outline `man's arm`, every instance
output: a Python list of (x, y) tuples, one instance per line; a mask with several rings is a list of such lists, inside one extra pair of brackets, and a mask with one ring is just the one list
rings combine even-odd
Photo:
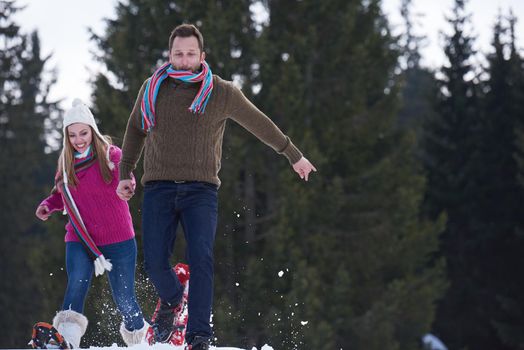
[(242, 92), (231, 84), (227, 104), (229, 108), (225, 108), (228, 112), (228, 116), (254, 135), (277, 152), (284, 155), (288, 160), (302, 180), (308, 181), (310, 171), (317, 171), (315, 167), (304, 157), (299, 149), (292, 143), (291, 139), (287, 136), (262, 112), (244, 96)]
[(119, 176), (120, 180), (130, 180), (132, 177), (131, 173), (134, 170), (142, 152), (147, 134), (142, 128), (141, 123), (141, 111), (140, 107), (145, 88), (145, 82), (141, 87), (128, 121), (124, 137), (122, 149), (122, 157), (119, 166)]
[(119, 177), (120, 181), (116, 191), (118, 196), (123, 200), (128, 200), (134, 195), (135, 183), (132, 171), (134, 170), (142, 152), (147, 134), (142, 128), (141, 119), (142, 118), (140, 106), (144, 93), (146, 82), (141, 87), (128, 121), (124, 137), (122, 149), (122, 155), (119, 166)]

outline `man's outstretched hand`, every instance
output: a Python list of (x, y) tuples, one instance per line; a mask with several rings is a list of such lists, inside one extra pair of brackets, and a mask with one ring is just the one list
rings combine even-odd
[(304, 157), (302, 157), (299, 161), (294, 164), (293, 163), (293, 168), (296, 173), (300, 176), (300, 178), (306, 180), (304, 181), (308, 181), (308, 178), (311, 171), (317, 172), (316, 171), (318, 170)]

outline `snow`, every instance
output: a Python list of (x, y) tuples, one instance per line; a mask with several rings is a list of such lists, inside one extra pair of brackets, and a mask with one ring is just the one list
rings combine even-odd
[(443, 344), (441, 340), (432, 334), (428, 333), (422, 338), (422, 341), (425, 346), (424, 349), (433, 350), (448, 350), (448, 348)]
[[(136, 345), (128, 348), (126, 347), (120, 347), (115, 344), (109, 347), (91, 347), (88, 349), (97, 350), (123, 349), (142, 350), (184, 350), (184, 346), (176, 346), (165, 344), (157, 344), (150, 346), (144, 343), (145, 344)], [(243, 349), (235, 347), (217, 347), (211, 346), (210, 349), (213, 350), (246, 350), (248, 349)], [(266, 344), (260, 350), (274, 350), (272, 347)], [(258, 350), (258, 349), (254, 347), (248, 350)]]

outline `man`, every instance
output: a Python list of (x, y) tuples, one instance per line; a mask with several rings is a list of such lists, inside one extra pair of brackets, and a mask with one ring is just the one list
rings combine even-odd
[(239, 89), (230, 82), (212, 74), (205, 60), (202, 35), (194, 25), (183, 24), (175, 28), (169, 39), (169, 62), (158, 69), (142, 86), (129, 119), (123, 143), (123, 152), (120, 168), (121, 179), (117, 189), (119, 197), (128, 201), (135, 192), (131, 174), (144, 148), (144, 174), (141, 182), (144, 186), (144, 197), (142, 211), (145, 268), (161, 299), (161, 308), (154, 326), (156, 342), (166, 342), (173, 331), (173, 320), (179, 311), (183, 290), (171, 267), (169, 260), (173, 250), (177, 226), (181, 223), (187, 243), (186, 255), (191, 273), (188, 304), (187, 349), (195, 350), (208, 349), (211, 335), (210, 319), (213, 295), (213, 249), (217, 220), (217, 192), (220, 182), (218, 175), (220, 168), (223, 135), (227, 118), (234, 120), (276, 151), (286, 156), (299, 176), (307, 182), (310, 171), (317, 171), (314, 167), (272, 121), (247, 100)]

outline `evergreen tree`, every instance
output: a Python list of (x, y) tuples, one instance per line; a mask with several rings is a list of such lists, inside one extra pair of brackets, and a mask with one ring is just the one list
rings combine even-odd
[(469, 17), (466, 12), (464, 0), (455, 0), (452, 17), (447, 19), (452, 28), (452, 32), (446, 39), (444, 50), (448, 61), (442, 68), (436, 100), (436, 115), (425, 124), (424, 147), (424, 156), (425, 166), (428, 176), (428, 184), (425, 204), (427, 213), (431, 218), (446, 212), (447, 218), (446, 228), (441, 239), (441, 252), (447, 262), (447, 273), (450, 283), (448, 291), (439, 305), (435, 325), (436, 332), (450, 348), (462, 348), (487, 349), (500, 348), (498, 342), (493, 342), (494, 330), (487, 316), (489, 307), (486, 298), (493, 297), (485, 294), (482, 265), (489, 264), (489, 248), (484, 245), (482, 210), (482, 204), (486, 164), (483, 158), (483, 141), (485, 126), (485, 113), (481, 107), (482, 97), (472, 60), (475, 54), (472, 48), (474, 38), (468, 34)]
[(521, 252), (524, 242), (522, 238), (523, 222), (521, 208), (524, 198), (523, 186), (519, 182), (519, 163), (522, 158), (521, 138), (524, 109), (523, 99), (524, 95), (524, 72), (523, 61), (517, 50), (514, 29), (516, 18), (511, 15), (507, 20), (507, 25), (500, 15), (494, 28), (493, 43), (494, 52), (488, 55), (488, 70), (489, 78), (485, 83), (486, 96), (485, 103), (486, 116), (483, 154), (485, 158), (484, 165), (484, 188), (482, 202), (482, 244), (489, 259), (479, 259), (478, 269), (483, 272), (479, 290), (487, 297), (482, 303), (488, 320), (494, 329), (492, 343), (499, 343), (498, 348), (516, 349), (524, 346), (524, 338), (521, 332), (515, 331), (524, 325), (523, 298), (524, 283), (520, 278), (514, 278), (513, 267), (524, 263)]
[(262, 257), (250, 274), (266, 280), (252, 286), (266, 286), (267, 293), (259, 292), (255, 304), (260, 306), (250, 312), (258, 316), (267, 333), (257, 341), (269, 338), (287, 348), (418, 349), (418, 338), (429, 329), (433, 316), (433, 303), (439, 295), (443, 284), (439, 265), (426, 267), (430, 254), (435, 251), (440, 226), (418, 219), (418, 210), (424, 187), (424, 179), (415, 173), (417, 167), (412, 150), (414, 140), (394, 126), (398, 95), (398, 82), (395, 75), (397, 52), (391, 49), (394, 43), (377, 1), (356, 2), (334, 1), (302, 1), (298, 2), (269, 2), (270, 24), (264, 28), (260, 41), (260, 76), (262, 88), (255, 100), (300, 146), (320, 169), (307, 184), (300, 183), (288, 169), (277, 164), (273, 179), (277, 213), (268, 230), (259, 236), (265, 243)]
[[(46, 83), (43, 78), (44, 68), (47, 58), (41, 58), (39, 38), (36, 32), (29, 35), (22, 34), (19, 27), (12, 19), (13, 14), (20, 9), (11, 1), (0, 1), (0, 53), (1, 57), (0, 80), (0, 172), (0, 191), (4, 199), (0, 213), (0, 224), (2, 228), (0, 247), (0, 254), (7, 258), (1, 281), (0, 306), (2, 310), (1, 326), (4, 330), (2, 341), (3, 347), (20, 347), (22, 339), (26, 339), (34, 322), (53, 315), (55, 297), (49, 297), (48, 293), (53, 285), (53, 280), (48, 277), (50, 271), (55, 271), (58, 259), (62, 254), (55, 251), (57, 241), (51, 238), (49, 244), (46, 242), (47, 234), (45, 229), (33, 215), (39, 201), (45, 197), (45, 183), (52, 183), (54, 172), (50, 158), (44, 152), (47, 143), (44, 125), (47, 118), (56, 111), (56, 105), (47, 101), (47, 94), (50, 82)], [(34, 278), (27, 276), (39, 276)]]
[(425, 38), (414, 33), (415, 23), (411, 12), (412, 0), (402, 0), (401, 12), (404, 22), (406, 28), (405, 32), (401, 37), (401, 47), (402, 53), (401, 57), (402, 67), (403, 86), (401, 94), (402, 98), (402, 104), (398, 114), (398, 125), (414, 132), (419, 141), (422, 137), (422, 127), (425, 119), (428, 119), (433, 112), (432, 98), (436, 89), (436, 84), (433, 72), (430, 70), (421, 66), (420, 50)]

